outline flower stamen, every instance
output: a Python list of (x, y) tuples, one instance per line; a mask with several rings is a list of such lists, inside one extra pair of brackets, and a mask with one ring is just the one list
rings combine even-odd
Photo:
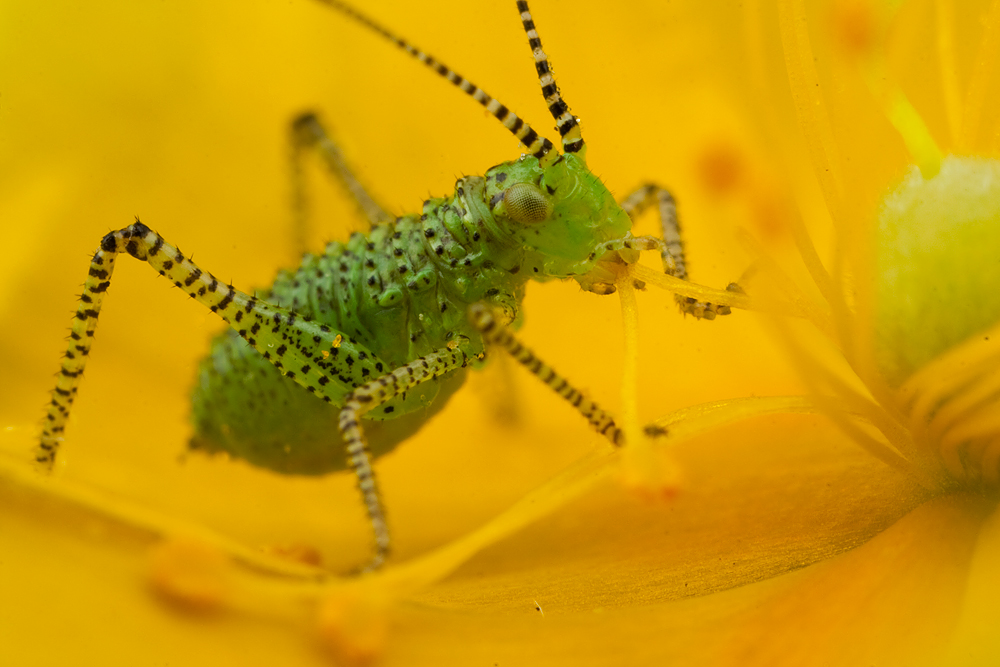
[(968, 88), (966, 92), (962, 130), (958, 140), (957, 149), (963, 152), (975, 143), (987, 92), (1000, 52), (1000, 0), (994, 0), (984, 24), (984, 32), (978, 48)]
[(956, 74), (957, 70), (955, 59), (954, 30), (954, 5), (948, 0), (936, 0), (935, 4), (936, 22), (936, 45), (939, 61), (939, 67), (945, 110), (952, 141), (957, 142), (960, 136), (963, 123), (960, 89)]
[(917, 371), (898, 390), (898, 403), (908, 416), (908, 426), (916, 441), (931, 450), (936, 450), (949, 473), (957, 478), (995, 483), (1000, 477), (997, 465), (1000, 452), (1000, 413), (997, 408), (1000, 401), (1000, 355), (996, 344), (1000, 337), (1000, 326), (994, 328), (946, 351)]
[(780, 29), (787, 72), (798, 118), (814, 168), (814, 172), (828, 208), (835, 223), (845, 219), (844, 190), (841, 176), (843, 172), (842, 162), (833, 131), (816, 68), (816, 59), (809, 36), (803, 0), (781, 0), (778, 4)]

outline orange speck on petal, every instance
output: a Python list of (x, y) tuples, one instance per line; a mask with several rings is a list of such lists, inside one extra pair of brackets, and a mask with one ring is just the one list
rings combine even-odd
[(682, 471), (673, 457), (661, 448), (653, 448), (648, 446), (634, 447), (627, 446), (623, 456), (619, 479), (621, 484), (632, 493), (644, 501), (650, 503), (668, 501), (677, 497), (682, 485)]
[(278, 545), (270, 547), (267, 551), (278, 557), (297, 563), (319, 567), (323, 565), (323, 559), (322, 554), (318, 549), (313, 546), (304, 544), (288, 544), (286, 545)]
[(755, 186), (748, 195), (751, 219), (757, 232), (767, 239), (777, 239), (786, 236), (789, 231), (789, 209), (785, 198), (779, 189), (760, 183)]
[(338, 664), (360, 666), (372, 664), (381, 656), (387, 645), (389, 630), (388, 599), (367, 587), (358, 586), (336, 591), (322, 602), (318, 611), (318, 625), (322, 642), (333, 653)]
[(697, 159), (696, 169), (702, 185), (710, 196), (723, 196), (736, 197), (739, 204), (745, 208), (748, 219), (756, 231), (766, 238), (779, 238), (787, 234), (789, 209), (784, 187), (777, 182), (769, 168), (755, 155), (745, 150), (734, 142), (725, 140), (716, 140), (705, 147)]
[(194, 611), (207, 611), (219, 608), (229, 596), (230, 589), (229, 574), (229, 561), (221, 551), (200, 541), (184, 538), (166, 540), (152, 549), (149, 558), (149, 579), (154, 590), (172, 602)]
[(745, 176), (745, 163), (739, 150), (731, 144), (722, 142), (707, 146), (697, 159), (697, 171), (704, 186), (711, 194), (730, 194), (740, 186)]
[(876, 18), (871, 3), (867, 0), (837, 0), (831, 8), (831, 20), (830, 24), (834, 35), (834, 42), (841, 47), (847, 56), (862, 56), (870, 53), (876, 40)]

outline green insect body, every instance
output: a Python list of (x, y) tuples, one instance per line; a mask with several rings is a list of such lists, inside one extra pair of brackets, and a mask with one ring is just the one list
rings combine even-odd
[[(574, 278), (586, 291), (609, 295), (624, 266), (637, 261), (641, 250), (659, 250), (666, 272), (684, 279), (687, 275), (673, 200), (668, 191), (649, 184), (619, 203), (585, 164), (585, 143), (578, 124), (556, 86), (526, 3), (517, 2), (545, 99), (562, 139), (562, 153), (501, 103), (464, 78), (338, 0), (321, 0), (389, 39), (479, 102), (528, 148), (525, 156), (490, 168), (485, 175), (459, 178), (453, 196), (426, 200), (421, 213), (390, 220), (359, 185), (313, 115), (306, 114), (293, 123), (293, 136), (309, 138), (375, 223), (368, 234), (355, 233), (346, 243), (331, 242), (321, 255), (306, 255), (297, 270), (281, 272), (272, 287), (253, 296), (225, 285), (140, 221), (105, 236), (93, 258), (36, 454), (40, 467), (52, 469), (117, 258), (122, 252), (144, 261), (232, 327), (216, 338), (200, 367), (193, 397), (194, 448), (231, 454), (282, 473), (316, 475), (349, 467), (354, 472), (374, 531), (376, 548), (371, 568), (380, 565), (390, 550), (389, 534), (371, 462), (419, 429), (462, 384), (468, 367), (482, 362), (488, 350), (505, 350), (577, 409), (597, 431), (617, 445), (624, 437), (613, 418), (520, 344), (506, 325), (518, 325), (527, 281)], [(632, 218), (651, 204), (659, 208), (664, 237), (632, 236)], [(706, 318), (728, 313), (728, 308), (678, 297), (683, 312)]]
[[(339, 407), (359, 381), (335, 372), (339, 364), (358, 366), (362, 382), (422, 357), (461, 337), (464, 351), (473, 359), (486, 353), (481, 335), (471, 325), (466, 312), (473, 303), (486, 303), (511, 317), (519, 313), (526, 282), (588, 275), (601, 256), (629, 245), (631, 220), (577, 156), (569, 154), (543, 169), (532, 155), (491, 168), (484, 177), (461, 178), (452, 197), (427, 200), (422, 215), (410, 215), (375, 226), (368, 235), (354, 234), (347, 243), (330, 242), (322, 255), (307, 256), (298, 270), (281, 272), (272, 287), (260, 298), (335, 329), (360, 348), (352, 354), (341, 346), (328, 351), (332, 357), (313, 362), (334, 372), (328, 391), (333, 401), (329, 406), (286, 377), (232, 330), (217, 338), (200, 371), (194, 394), (195, 448), (211, 451), (223, 450), (262, 466), (287, 473), (321, 474), (346, 467), (344, 449), (335, 436)], [(376, 457), (407, 437), (444, 404), (439, 392), (451, 395), (465, 374), (457, 370), (453, 379), (426, 384), (366, 414), (367, 419), (391, 422), (364, 427), (367, 439)], [(281, 357), (279, 344), (269, 357)], [(579, 221), (598, 221), (591, 227)]]

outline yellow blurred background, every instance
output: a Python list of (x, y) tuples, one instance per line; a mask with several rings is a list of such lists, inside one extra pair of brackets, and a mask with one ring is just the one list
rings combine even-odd
[[(425, 197), (450, 192), (456, 177), (519, 155), (513, 139), (483, 109), (382, 39), (315, 2), (246, 2), (94, 3), (0, 4), (0, 286), (0, 454), (28, 458), (90, 256), (105, 233), (140, 218), (208, 270), (244, 290), (269, 283), (278, 267), (293, 265), (285, 137), (288, 121), (301, 110), (318, 110), (364, 183), (394, 214), (415, 211)], [(187, 398), (196, 363), (220, 325), (213, 316), (139, 263), (122, 257), (108, 296), (57, 474), (220, 531), (251, 546), (306, 545), (319, 549), (327, 565), (341, 571), (365, 561), (371, 538), (349, 475), (315, 479), (286, 478), (236, 462), (193, 456), (181, 460), (189, 434)], [(582, 123), (591, 168), (621, 197), (648, 180), (669, 186), (679, 202), (694, 281), (720, 288), (738, 277), (749, 262), (732, 233), (738, 225), (769, 238), (778, 254), (790, 250), (781, 230), (754, 229), (737, 207), (715, 200), (696, 175), (707, 146), (731, 143), (752, 156), (765, 151), (746, 124), (758, 117), (743, 55), (743, 17), (727, 3), (627, 1), (616, 4), (535, 0), (531, 8), (563, 93)], [(433, 424), (376, 465), (401, 561), (470, 530), (603, 442), (567, 405), (519, 369), (511, 370), (520, 422), (504, 426), (494, 416), (503, 392), (503, 368), (478, 373)], [(752, 315), (743, 312), (710, 324), (680, 317), (669, 294), (650, 289), (640, 295), (640, 418), (646, 422), (682, 406), (734, 396), (802, 393), (784, 359)], [(423, 4), (368, 0), (364, 11), (471, 79), (553, 138), (514, 2), (439, 0)], [(617, 298), (582, 293), (573, 282), (530, 286), (522, 335), (531, 348), (599, 401), (620, 415), (621, 321)], [(312, 161), (310, 168), (316, 246), (364, 226), (353, 206)], [(49, 552), (22, 579), (28, 592), (66, 564)], [(878, 155), (871, 169), (885, 177), (903, 162), (899, 150)], [(766, 21), (765, 61), (781, 59), (774, 21)], [(27, 598), (20, 614), (42, 614), (46, 597)], [(776, 79), (776, 100), (786, 101), (785, 85)], [(639, 231), (656, 230), (651, 216)]]
[[(10, 451), (27, 451), (48, 392), (89, 257), (105, 232), (128, 225), (136, 214), (206, 268), (246, 290), (269, 282), (278, 268), (292, 264), (285, 135), (288, 120), (305, 108), (321, 112), (363, 181), (395, 214), (415, 210), (426, 196), (450, 192), (457, 175), (480, 172), (519, 153), (505, 130), (450, 85), (358, 25), (315, 3), (253, 3), (133, 5), (5, 5), (0, 37), (4, 85), (0, 102), (0, 215), (6, 259), (0, 267), (0, 417)], [(187, 396), (197, 360), (219, 326), (214, 317), (137, 262), (125, 257), (118, 265), (66, 441), (63, 473), (205, 520), (251, 542), (298, 539), (323, 545), (337, 564), (351, 564), (368, 548), (350, 478), (288, 480), (233, 464), (194, 457), (178, 465), (189, 432)], [(691, 174), (701, 141), (739, 119), (724, 112), (705, 118), (706, 100), (723, 100), (734, 54), (721, 48), (737, 25), (699, 25), (700, 15), (641, 1), (609, 14), (601, 5), (533, 3), (537, 24), (565, 96), (583, 123), (592, 168), (621, 196), (648, 179), (667, 184), (678, 194), (695, 280), (719, 287), (736, 278), (746, 261), (731, 239), (730, 222), (715, 215)], [(555, 397), (517, 370), (516, 399), (533, 431), (504, 433), (489, 417), (495, 382), (476, 379), (429, 431), (379, 465), (402, 556), (432, 546), (445, 534), (410, 535), (408, 513), (456, 514), (437, 529), (457, 533), (601, 442)], [(680, 318), (666, 293), (641, 294), (643, 378), (640, 413), (645, 421), (685, 404), (718, 398), (721, 377), (725, 395), (774, 392), (758, 370), (775, 360), (745, 353), (759, 347), (742, 314), (713, 324)], [(553, 136), (513, 2), (411, 4), (370, 1), (365, 10), (468, 77)], [(581, 293), (575, 283), (530, 286), (523, 337), (547, 360), (616, 411), (622, 338), (617, 300)], [(316, 245), (364, 227), (352, 204), (310, 163)], [(467, 517), (466, 504), (452, 501), (485, 486), (501, 497)], [(502, 434), (492, 448), (477, 432)]]

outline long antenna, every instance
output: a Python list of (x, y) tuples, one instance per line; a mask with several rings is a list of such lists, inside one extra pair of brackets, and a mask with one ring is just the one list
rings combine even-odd
[[(557, 128), (562, 138), (564, 153), (579, 153), (583, 158), (585, 145), (578, 122), (561, 95), (548, 62), (548, 58), (544, 52), (526, 0), (518, 0), (517, 6), (535, 61), (536, 69), (545, 102), (557, 124)], [(542, 161), (543, 165), (551, 162), (555, 159), (551, 157)]]
[[(482, 105), (508, 129), (527, 149), (535, 157), (541, 160), (554, 149), (552, 142), (540, 135), (524, 121), (499, 101), (471, 82), (438, 60), (399, 37), (357, 10), (339, 0), (318, 0), (360, 23), (399, 47), (431, 69), (454, 84)], [(559, 154), (556, 150), (547, 163)], [(554, 95), (561, 102), (557, 90)], [(525, 4), (522, 14), (527, 11)], [(519, 9), (523, 3), (518, 3)], [(566, 146), (565, 136), (563, 142)]]

